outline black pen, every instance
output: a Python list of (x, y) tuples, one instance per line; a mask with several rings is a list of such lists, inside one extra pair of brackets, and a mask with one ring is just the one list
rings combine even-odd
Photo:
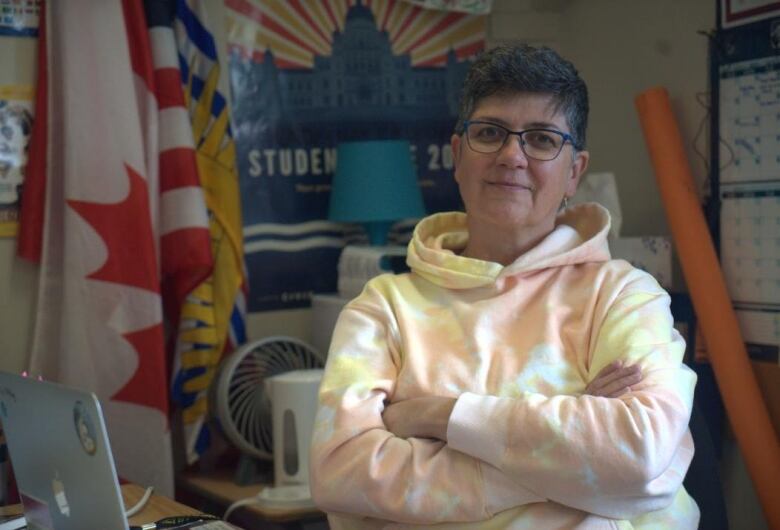
[(178, 516), (166, 517), (153, 523), (149, 523), (138, 526), (130, 526), (130, 530), (155, 530), (181, 527), (187, 525), (198, 522), (213, 521), (217, 521), (221, 519), (215, 516), (203, 514), (204, 515)]

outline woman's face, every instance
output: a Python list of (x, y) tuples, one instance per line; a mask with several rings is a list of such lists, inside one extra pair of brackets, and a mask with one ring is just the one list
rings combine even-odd
[[(463, 136), (453, 135), (451, 140), (455, 164), (455, 175), (468, 215), (488, 224), (540, 230), (553, 230), (556, 215), (563, 198), (574, 196), (580, 176), (586, 170), (589, 154), (585, 151), (575, 152), (571, 143), (566, 143), (557, 158), (545, 162), (527, 157), (521, 149), (518, 136), (512, 134), (498, 152), (487, 154), (480, 153), (470, 149), (464, 132)], [(571, 134), (564, 115), (554, 111), (550, 95), (517, 93), (508, 95), (494, 95), (480, 100), (469, 119), (492, 122), (518, 132), (530, 128), (545, 128)]]

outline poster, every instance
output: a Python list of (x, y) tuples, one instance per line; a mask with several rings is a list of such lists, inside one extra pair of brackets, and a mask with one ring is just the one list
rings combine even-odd
[(27, 163), (27, 151), (32, 125), (32, 109), (34, 92), (31, 86), (0, 85), (0, 237), (15, 236), (17, 232), (20, 198), (24, 176), (24, 170)]
[(38, 33), (39, 19), (42, 0), (0, 0), (0, 35), (11, 36), (36, 37)]
[(329, 0), (285, 2), (278, 0), (226, 0), (235, 139), (241, 187), (246, 261), (250, 287), (248, 306), (250, 312), (308, 307), (312, 294), (337, 291), (337, 261), (344, 244), (363, 239), (360, 228), (327, 221), (330, 182), (336, 165), (336, 147), (341, 141), (384, 139), (409, 140), (427, 212), (460, 208), (460, 199), (452, 175), (452, 155), (449, 143), (457, 116), (460, 89), (471, 60), (484, 48), (486, 17), (457, 12), (430, 10), (399, 0)]

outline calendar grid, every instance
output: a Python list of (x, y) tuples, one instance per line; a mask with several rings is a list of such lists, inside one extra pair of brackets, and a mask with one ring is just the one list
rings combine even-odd
[(769, 57), (723, 65), (720, 69), (720, 135), (724, 142), (720, 149), (721, 162), (728, 165), (720, 171), (720, 236), (721, 262), (726, 281), (746, 342), (772, 347), (775, 352), (780, 344), (780, 57)]

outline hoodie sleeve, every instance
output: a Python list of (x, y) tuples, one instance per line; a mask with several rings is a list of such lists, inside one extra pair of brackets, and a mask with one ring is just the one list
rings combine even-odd
[(606, 312), (600, 327), (595, 329), (588, 367), (588, 380), (592, 380), (604, 366), (617, 359), (642, 366), (643, 382), (618, 399), (588, 396), (548, 396), (528, 392), (518, 397), (506, 398), (465, 393), (459, 397), (448, 424), (448, 446), (490, 464), (547, 499), (605, 517), (627, 519), (669, 506), (679, 489), (693, 454), (692, 440), (687, 429), (696, 377), (682, 362), (684, 341), (673, 327), (669, 297), (651, 277), (643, 274), (621, 290)]
[(514, 482), (492, 466), (451, 448), (441, 441), (414, 438), (406, 439), (397, 437), (387, 430), (382, 419), (384, 404), (394, 391), (400, 359), (391, 315), (380, 293), (368, 287), (361, 297), (347, 306), (340, 316), (335, 329), (319, 397), (320, 404), (315, 425), (310, 462), (312, 494), (317, 505), (326, 512), (340, 512), (406, 523), (424, 524), (479, 521), (488, 519), (500, 511), (527, 503), (545, 500)]

